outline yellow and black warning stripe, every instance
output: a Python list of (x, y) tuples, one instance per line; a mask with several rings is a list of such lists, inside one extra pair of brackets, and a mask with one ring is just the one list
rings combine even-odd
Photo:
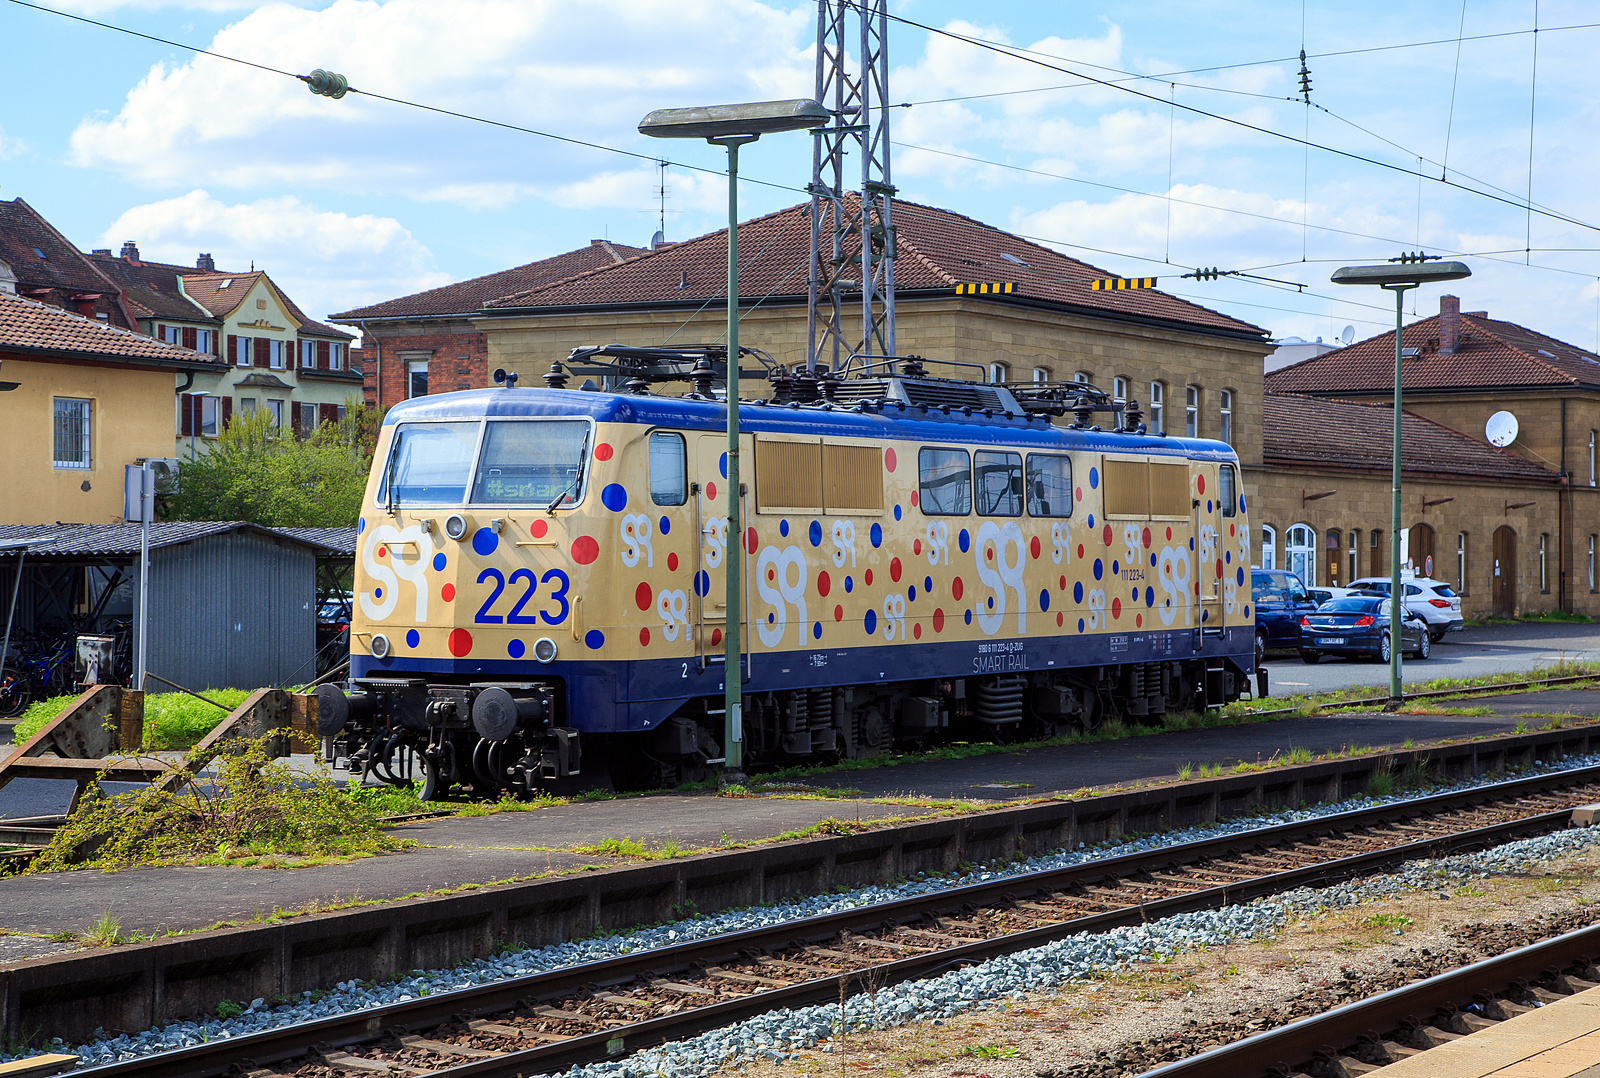
[(1151, 289), (1157, 286), (1158, 278), (1154, 277), (1123, 279), (1118, 278), (1102, 279), (1094, 279), (1091, 283), (1091, 290), (1110, 290)]
[(965, 283), (956, 285), (956, 295), (975, 295), (1008, 294), (1015, 293), (1017, 286), (1016, 282), (991, 282), (989, 283)]

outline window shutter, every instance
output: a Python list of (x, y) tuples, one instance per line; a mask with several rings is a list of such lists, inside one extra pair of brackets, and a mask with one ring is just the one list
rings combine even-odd
[(322, 404), (318, 406), (320, 423), (331, 423), (336, 425), (339, 421), (338, 406), (331, 404)]
[(227, 426), (231, 419), (233, 402), (232, 396), (225, 396), (221, 398), (219, 424), (218, 433), (220, 434)]
[(266, 338), (256, 338), (254, 342), (255, 356), (255, 367), (270, 367), (270, 340)]
[(192, 350), (196, 348), (198, 340), (197, 331), (194, 327), (184, 327), (182, 330), (182, 342), (183, 346)]
[(227, 359), (230, 364), (236, 363), (237, 359), (237, 336), (231, 334), (227, 336)]
[(167, 327), (163, 324), (157, 324), (156, 329), (156, 338), (164, 342), (165, 342), (167, 336), (166, 331)]
[(325, 370), (329, 368), (329, 344), (325, 341), (319, 341), (317, 344), (317, 368)]
[(180, 435), (185, 436), (192, 436), (194, 432), (194, 424), (193, 395), (185, 393), (181, 395), (180, 406)]

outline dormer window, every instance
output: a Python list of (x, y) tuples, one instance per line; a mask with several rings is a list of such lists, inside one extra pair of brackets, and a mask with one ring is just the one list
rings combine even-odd
[(44, 260), (48, 260), (46, 255), (39, 247), (33, 247), (32, 249), (39, 259)]
[(218, 290), (224, 290), (229, 288), (233, 282), (233, 278), (229, 278), (222, 281), (218, 286)]

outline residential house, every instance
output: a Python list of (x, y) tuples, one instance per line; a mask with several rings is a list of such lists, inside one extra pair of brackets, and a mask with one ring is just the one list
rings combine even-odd
[(108, 249), (92, 250), (87, 257), (89, 262), (120, 289), (137, 320), (137, 328), (148, 335), (189, 349), (220, 356), (222, 321), (186, 295), (182, 287), (182, 276), (211, 269), (209, 255), (202, 254), (194, 267), (142, 261), (136, 243), (125, 242), (118, 257)]
[(125, 301), (118, 285), (104, 275), (72, 244), (21, 198), (0, 202), (0, 286), (3, 290), (126, 329), (139, 330), (138, 316)]

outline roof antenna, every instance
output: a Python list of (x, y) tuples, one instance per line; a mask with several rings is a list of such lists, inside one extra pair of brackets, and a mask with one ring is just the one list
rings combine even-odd
[(666, 183), (666, 172), (669, 162), (662, 158), (657, 163), (660, 173), (659, 181), (654, 190), (659, 206), (658, 231), (652, 239), (651, 250), (659, 248), (664, 242), (664, 228), (665, 202), (669, 194), (670, 189)]

